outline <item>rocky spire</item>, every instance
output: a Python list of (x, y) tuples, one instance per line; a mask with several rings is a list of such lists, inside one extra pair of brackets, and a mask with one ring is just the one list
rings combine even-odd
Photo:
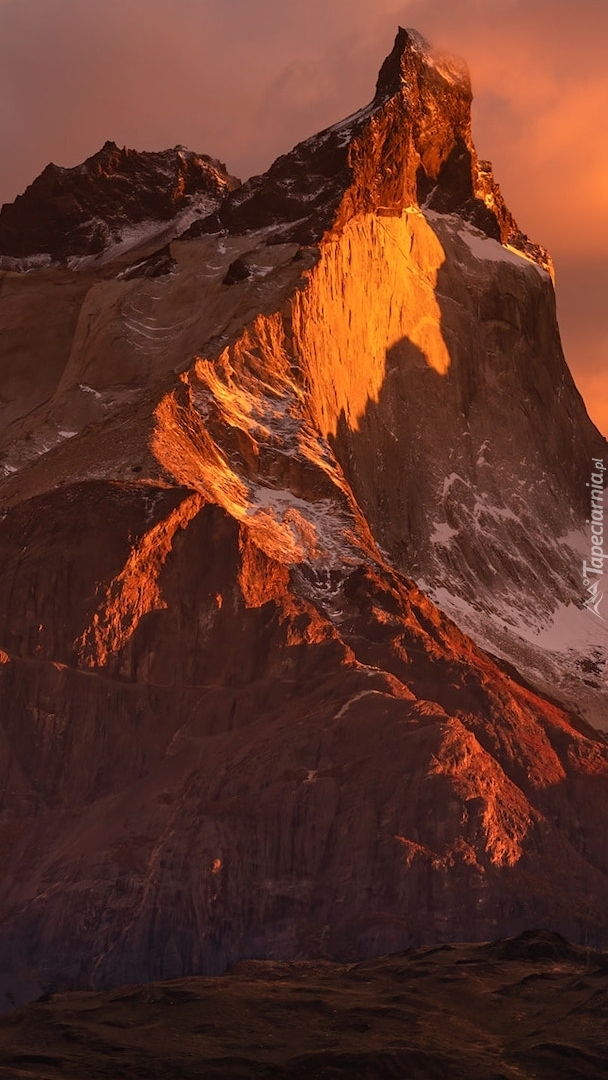
[(399, 27), (392, 50), (383, 63), (379, 72), (373, 104), (379, 103), (401, 92), (408, 83), (412, 73), (432, 68), (447, 81), (461, 84), (471, 96), (470, 78), (467, 65), (460, 58), (435, 51), (423, 36), (413, 29), (406, 29)]
[(263, 176), (254, 177), (226, 197), (218, 211), (195, 223), (186, 235), (193, 236), (226, 228), (235, 235), (260, 227), (281, 226), (275, 238), (315, 244), (327, 230), (340, 229), (354, 214), (381, 210), (399, 211), (413, 205), (424, 205), (440, 213), (458, 213), (488, 236), (517, 247), (548, 270), (552, 264), (546, 252), (521, 232), (508, 210), (486, 162), (480, 167), (471, 136), (471, 86), (467, 65), (459, 58), (435, 51), (416, 30), (399, 28), (392, 51), (381, 66), (373, 100), (366, 108), (297, 145), (291, 152), (278, 158)]

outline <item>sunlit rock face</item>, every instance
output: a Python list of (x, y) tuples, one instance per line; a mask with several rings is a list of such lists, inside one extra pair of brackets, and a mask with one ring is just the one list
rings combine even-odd
[[(494, 937), (543, 923), (585, 942), (606, 943), (608, 750), (605, 738), (563, 703), (577, 691), (589, 715), (601, 715), (596, 680), (605, 660), (605, 638), (575, 648), (561, 688), (547, 666), (552, 660), (521, 636), (575, 604), (591, 457), (606, 458), (605, 444), (587, 417), (560, 352), (548, 256), (518, 231), (485, 164), (478, 164), (470, 135), (470, 86), (461, 62), (435, 57), (417, 35), (400, 31), (370, 107), (301, 145), (198, 218), (178, 241), (155, 240), (81, 264), (1, 275), (4, 326), (0, 551), (0, 756), (4, 865), (0, 957), (15, 999), (37, 986), (95, 986), (222, 969), (245, 956), (354, 958), (439, 940)], [(555, 701), (540, 696), (511, 666), (487, 655), (431, 602), (429, 591), (494, 650), (530, 674), (541, 656)], [(54, 330), (51, 343), (39, 328), (47, 317)]]
[(519, 230), (485, 161), (479, 162), (470, 136), (470, 79), (461, 61), (433, 55), (415, 32), (401, 31), (381, 71), (373, 104), (307, 141), (228, 197), (208, 227), (218, 228), (218, 219), (232, 231), (264, 224), (275, 238), (323, 239), (319, 263), (294, 308), (295, 349), (307, 370), (315, 420), (330, 441), (376, 538), (398, 568), (418, 580), (445, 610), (492, 652), (517, 666), (532, 682), (607, 730), (608, 624), (582, 607), (589, 596), (583, 565), (592, 548), (589, 487), (595, 460), (605, 460), (605, 441), (590, 422), (564, 360), (556, 321), (551, 258)]

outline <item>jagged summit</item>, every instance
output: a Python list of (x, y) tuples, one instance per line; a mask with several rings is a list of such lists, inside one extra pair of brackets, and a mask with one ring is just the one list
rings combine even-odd
[(460, 84), (471, 94), (470, 78), (467, 64), (461, 58), (434, 50), (428, 41), (416, 29), (399, 27), (393, 48), (382, 65), (378, 77), (374, 99), (374, 103), (378, 103), (403, 91), (408, 86), (411, 75), (420, 68), (421, 58), (426, 68), (437, 71), (446, 81)]
[(206, 155), (200, 155), (180, 146), (161, 152), (135, 151), (108, 140), (100, 150), (78, 166), (66, 168), (50, 163), (40, 175), (12, 204), (5, 204), (0, 211), (0, 255), (15, 260), (44, 256), (55, 261), (94, 256), (117, 247), (123, 250), (156, 233), (173, 220), (178, 219), (177, 231), (182, 231), (193, 217), (212, 210), (240, 182), (227, 173), (224, 164)]
[(521, 232), (505, 205), (488, 163), (478, 163), (471, 136), (471, 88), (466, 64), (458, 58), (437, 53), (416, 30), (399, 28), (391, 54), (382, 63), (372, 103), (352, 116), (299, 143), (290, 153), (280, 156), (263, 176), (254, 177), (242, 186), (219, 161), (180, 146), (158, 153), (133, 151), (108, 140), (98, 152), (73, 169), (50, 164), (20, 197), (0, 209), (0, 266), (16, 270), (55, 261), (105, 259), (120, 254), (158, 236), (160, 246), (181, 233), (186, 238), (226, 229), (234, 236), (253, 229), (268, 228), (270, 242), (314, 243), (354, 214), (378, 210), (396, 212), (418, 204), (444, 214), (458, 213), (488, 236), (515, 247), (551, 271), (549, 255)]
[(184, 235), (188, 238), (224, 229), (235, 235), (254, 229), (269, 228), (271, 242), (315, 243), (328, 231), (339, 228), (357, 213), (398, 213), (412, 206), (423, 206), (443, 214), (457, 213), (489, 237), (517, 249), (552, 273), (552, 264), (548, 253), (522, 232), (508, 210), (487, 162), (479, 164), (471, 136), (471, 86), (466, 64), (458, 58), (434, 52), (424, 38), (415, 31), (399, 28), (393, 49), (380, 69), (374, 98), (368, 106), (302, 142), (289, 153), (278, 158), (264, 175), (252, 178), (225, 198), (220, 207), (205, 219), (196, 221)]

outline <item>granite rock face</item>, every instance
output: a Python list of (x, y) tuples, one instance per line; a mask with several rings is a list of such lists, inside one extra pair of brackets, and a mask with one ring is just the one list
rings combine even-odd
[[(355, 959), (428, 942), (492, 938), (543, 923), (586, 944), (605, 944), (608, 931), (608, 741), (588, 720), (601, 721), (605, 637), (575, 645), (563, 687), (546, 672), (560, 651), (527, 641), (523, 630), (575, 607), (589, 465), (606, 457), (606, 444), (588, 418), (561, 354), (548, 256), (518, 231), (470, 137), (470, 85), (460, 62), (435, 56), (415, 33), (400, 31), (370, 107), (301, 145), (199, 218), (179, 241), (150, 241), (101, 263), (1, 275), (5, 322), (0, 499), (0, 833), (5, 871), (0, 892), (0, 961), (16, 1001), (33, 987), (87, 987), (219, 971), (245, 957)], [(429, 591), (493, 652), (491, 657), (434, 604)], [(56, 328), (49, 357), (41, 326), (48, 317)]]

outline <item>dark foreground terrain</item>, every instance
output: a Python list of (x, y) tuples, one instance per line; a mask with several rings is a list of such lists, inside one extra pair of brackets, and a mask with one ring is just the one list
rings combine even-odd
[(342, 1077), (360, 1080), (504, 1080), (601, 1078), (608, 1074), (608, 954), (570, 945), (559, 935), (539, 930), (489, 944), (442, 945), (349, 965), (321, 962), (283, 963), (255, 960), (236, 965), (225, 977), (180, 979), (100, 993), (80, 992), (54, 995), (4, 1017), (0, 1024), (0, 1077), (4, 1080), (92, 1080), (96, 1078), (144, 1078), (148, 1080), (282, 1078), (321, 1080)]

